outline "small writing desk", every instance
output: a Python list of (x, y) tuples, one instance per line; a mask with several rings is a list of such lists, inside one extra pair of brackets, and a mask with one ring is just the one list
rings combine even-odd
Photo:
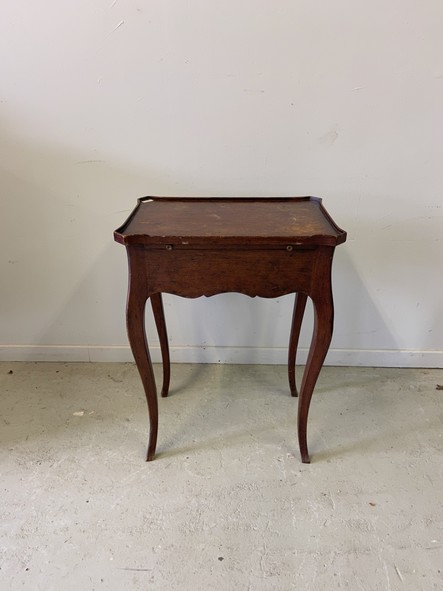
[(158, 425), (158, 408), (156, 387), (145, 330), (144, 319), (146, 300), (150, 299), (159, 336), (163, 365), (163, 383), (161, 395), (167, 397), (170, 377), (170, 360), (162, 297), (163, 292), (191, 298), (229, 292), (269, 298), (296, 292), (289, 343), (288, 372), (291, 395), (298, 396), (295, 381), (295, 359), (302, 320), (308, 295), (312, 299), (314, 310), (314, 330), (310, 350), (301, 385), (298, 406), (298, 436), (302, 462), (309, 463), (307, 440), (307, 420), (312, 393), (330, 344), (333, 328), (333, 301), (331, 283), (331, 269), (335, 246), (346, 241), (346, 233), (336, 225), (323, 207), (320, 199), (311, 197), (269, 198), (185, 198), (142, 197), (125, 224), (114, 233), (115, 240), (126, 246), (129, 266), (129, 288), (127, 304), (127, 328), (130, 345), (143, 383), (149, 411), (150, 427), (147, 460), (152, 460), (155, 454)]

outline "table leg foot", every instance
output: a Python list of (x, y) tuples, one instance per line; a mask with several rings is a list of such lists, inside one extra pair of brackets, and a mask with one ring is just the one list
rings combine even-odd
[(146, 461), (150, 461), (154, 460), (157, 440), (158, 420), (154, 422), (150, 420), (150, 430), (148, 446), (147, 453)]
[(300, 333), (304, 312), (306, 306), (307, 296), (303, 293), (297, 293), (295, 297), (290, 336), (288, 355), (288, 376), (291, 396), (296, 397), (299, 395), (296, 387), (296, 370), (295, 366), (296, 360), (296, 356)]
[(301, 454), (301, 457), (302, 463), (306, 464), (310, 464), (311, 462), (310, 458), (308, 453), (304, 454)]
[(168, 397), (170, 378), (170, 360), (168, 340), (166, 326), (162, 297), (162, 293), (156, 293), (151, 295), (150, 299), (159, 338), (162, 358), (163, 372), (163, 382), (161, 392), (161, 397)]

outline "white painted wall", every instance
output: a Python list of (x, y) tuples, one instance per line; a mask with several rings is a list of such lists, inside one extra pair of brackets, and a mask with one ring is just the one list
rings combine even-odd
[[(443, 5), (442, 1), (282, 0), (92, 0), (2, 0), (0, 22), (0, 111), (1, 265), (0, 354), (3, 359), (130, 359), (125, 331), (126, 260), (124, 248), (113, 242), (112, 233), (142, 195), (318, 195), (348, 235), (348, 242), (337, 249), (335, 265), (336, 328), (329, 363), (443, 366), (443, 284), (442, 261), (443, 207)], [(174, 360), (285, 362), (292, 299), (265, 302), (230, 293), (207, 300), (165, 299)], [(305, 328), (301, 345), (307, 347), (309, 331)]]

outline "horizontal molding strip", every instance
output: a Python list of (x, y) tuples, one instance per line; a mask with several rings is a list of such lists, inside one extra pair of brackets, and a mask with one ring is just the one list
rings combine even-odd
[[(39, 345), (0, 345), (0, 361), (63, 362), (133, 362), (133, 357), (129, 347), (125, 345), (105, 346)], [(326, 358), (325, 365), (338, 366), (427, 368), (443, 368), (443, 350), (395, 350), (337, 349), (331, 348)], [(171, 346), (170, 350), (172, 363), (218, 363), (241, 364), (287, 364), (287, 348), (245, 347), (223, 347)], [(161, 361), (159, 344), (153, 344), (150, 348), (153, 363)], [(297, 362), (304, 364), (307, 357), (307, 349), (300, 349)]]

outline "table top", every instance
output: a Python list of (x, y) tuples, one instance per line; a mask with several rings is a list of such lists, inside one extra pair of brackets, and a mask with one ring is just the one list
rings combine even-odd
[(138, 200), (138, 204), (127, 220), (114, 234), (115, 240), (123, 244), (143, 244), (147, 245), (178, 244), (187, 246), (200, 245), (253, 245), (274, 244), (313, 245), (338, 245), (346, 240), (346, 233), (336, 225), (323, 206), (320, 198), (310, 197), (236, 198), (158, 197), (145, 197)]

